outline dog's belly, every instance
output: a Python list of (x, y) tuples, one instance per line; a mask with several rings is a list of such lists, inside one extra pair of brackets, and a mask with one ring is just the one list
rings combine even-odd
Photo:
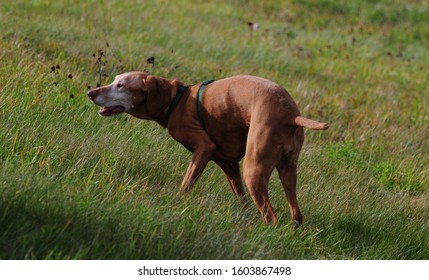
[(228, 132), (215, 135), (211, 136), (212, 141), (216, 144), (216, 148), (213, 159), (223, 160), (221, 161), (237, 162), (241, 160), (245, 154), (246, 145), (247, 137), (247, 133), (242, 133), (235, 131), (237, 132), (232, 132), (228, 133)]
[(214, 110), (208, 115), (206, 120), (207, 132), (210, 138), (216, 146), (214, 157), (214, 159), (219, 159), (223, 161), (231, 161), (236, 162), (241, 160), (245, 153), (247, 138), (249, 127), (249, 118), (247, 110), (240, 110), (233, 104), (226, 102), (221, 103), (216, 106), (216, 110)]

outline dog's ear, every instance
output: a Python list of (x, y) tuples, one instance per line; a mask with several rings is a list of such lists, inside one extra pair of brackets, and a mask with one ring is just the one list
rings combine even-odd
[(149, 114), (154, 117), (158, 117), (164, 110), (168, 105), (172, 97), (177, 90), (178, 86), (178, 80), (176, 79), (170, 82), (169, 80), (157, 77), (151, 76), (147, 76), (143, 81), (147, 91), (146, 106)]

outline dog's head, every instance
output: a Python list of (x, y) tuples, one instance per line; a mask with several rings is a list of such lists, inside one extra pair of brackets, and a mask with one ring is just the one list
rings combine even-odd
[(151, 76), (143, 72), (129, 72), (118, 75), (111, 84), (105, 86), (92, 89), (88, 91), (88, 95), (89, 99), (102, 108), (98, 113), (102, 116), (111, 116), (120, 114), (126, 112), (138, 117), (146, 119), (156, 119), (168, 105), (171, 99), (177, 90), (178, 84), (178, 80), (169, 81), (165, 79)]
[(129, 72), (116, 76), (114, 80), (111, 84), (105, 86), (92, 89), (88, 91), (88, 97), (97, 105), (103, 108), (98, 112), (102, 116), (113, 116), (130, 110), (142, 101), (143, 96), (142, 92), (147, 91), (147, 89), (144, 82), (148, 75), (142, 72)]

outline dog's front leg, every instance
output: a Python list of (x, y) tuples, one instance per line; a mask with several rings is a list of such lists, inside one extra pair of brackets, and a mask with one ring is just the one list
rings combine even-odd
[(205, 143), (200, 143), (195, 150), (193, 155), (192, 160), (188, 167), (188, 168), (181, 185), (180, 192), (183, 194), (190, 191), (209, 161), (212, 159), (212, 156), (216, 148), (216, 145), (210, 141), (203, 142)]

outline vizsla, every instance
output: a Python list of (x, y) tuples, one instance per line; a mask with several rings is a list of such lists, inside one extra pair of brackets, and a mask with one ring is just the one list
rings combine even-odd
[(169, 80), (140, 72), (129, 72), (117, 76), (110, 85), (92, 89), (88, 92), (88, 98), (101, 107), (100, 116), (112, 116), (125, 112), (137, 118), (155, 121), (167, 129), (171, 136), (194, 154), (181, 184), (182, 194), (190, 190), (210, 160), (214, 161), (224, 172), (234, 193), (240, 199), (245, 195), (243, 180), (240, 174), (239, 162), (244, 156), (243, 169), (243, 177), (252, 198), (266, 223), (276, 223), (277, 219), (269, 199), (268, 185), (270, 176), (274, 169), (278, 171), (290, 208), (292, 221), (302, 225), (302, 217), (296, 196), (297, 168), (298, 157), (304, 140), (303, 127), (315, 130), (327, 129), (328, 125), (301, 116), (296, 104), (286, 90), (274, 82), (262, 78), (245, 75), (239, 75), (215, 81), (206, 85), (198, 84), (186, 87), (176, 79)]

